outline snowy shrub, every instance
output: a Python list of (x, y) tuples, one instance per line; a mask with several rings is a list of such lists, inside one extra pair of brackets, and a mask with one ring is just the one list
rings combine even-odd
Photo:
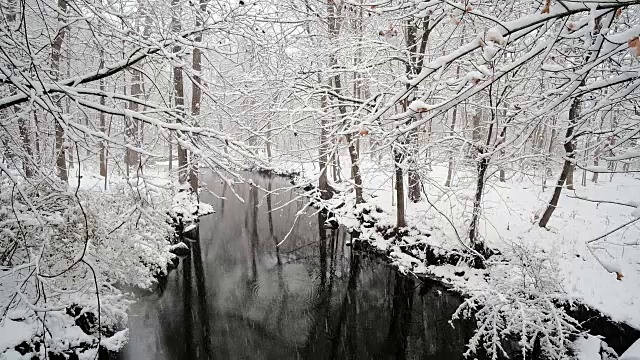
[(559, 275), (556, 265), (542, 251), (514, 246), (511, 254), (506, 254), (507, 262), (492, 262), (488, 268), (488, 283), (486, 288), (472, 292), (472, 296), (464, 301), (454, 315), (454, 319), (462, 317), (476, 317), (477, 329), (468, 344), (467, 356), (478, 352), (481, 346), (493, 360), (502, 355), (508, 356), (504, 346), (508, 342), (516, 342), (524, 359), (533, 352), (539, 352), (549, 359), (565, 359), (571, 347), (571, 337), (579, 332), (576, 321), (561, 308), (557, 306), (558, 302), (566, 300), (566, 296), (561, 289)]
[[(107, 340), (107, 335), (126, 326), (128, 301), (121, 292), (122, 287), (148, 289), (156, 283), (156, 276), (166, 274), (168, 263), (173, 255), (168, 252), (168, 241), (173, 234), (166, 212), (171, 206), (173, 199), (169, 192), (138, 191), (136, 196), (131, 196), (131, 187), (125, 184), (115, 184), (109, 192), (80, 191), (63, 192), (54, 186), (37, 188), (22, 181), (15, 185), (5, 177), (0, 177), (0, 268), (0, 307), (8, 314), (22, 313), (13, 320), (8, 317), (0, 317), (0, 328), (17, 322), (28, 330), (17, 340), (32, 344), (41, 342), (43, 327), (48, 328), (47, 348), (52, 351), (68, 351), (82, 344), (96, 351), (98, 339)], [(93, 318), (92, 331), (77, 328), (78, 318), (84, 316)], [(0, 354), (14, 346), (19, 343), (5, 342)], [(69, 314), (69, 308), (82, 308), (82, 314)], [(32, 348), (23, 350), (28, 352), (37, 351)], [(34, 356), (44, 358), (43, 353)]]

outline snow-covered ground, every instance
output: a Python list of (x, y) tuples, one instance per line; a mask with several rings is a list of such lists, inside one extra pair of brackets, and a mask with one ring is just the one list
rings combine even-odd
[[(599, 240), (593, 240), (639, 216), (637, 208), (606, 203), (589, 202), (575, 197), (640, 204), (640, 176), (616, 174), (610, 181), (609, 175), (601, 174), (598, 183), (591, 183), (591, 174), (587, 174), (587, 185), (583, 187), (580, 183), (582, 171), (575, 171), (575, 191), (563, 190), (558, 206), (546, 229), (538, 227), (538, 221), (552, 194), (558, 170), (547, 181), (547, 188), (543, 190), (541, 176), (514, 174), (507, 171), (507, 182), (499, 182), (496, 174), (489, 180), (483, 199), (483, 208), (480, 223), (480, 234), (488, 246), (510, 254), (541, 254), (543, 261), (548, 259), (556, 273), (560, 288), (567, 296), (599, 310), (613, 319), (640, 328), (640, 222), (630, 225)], [(425, 242), (436, 248), (455, 251), (461, 249), (459, 238), (465, 241), (471, 215), (476, 176), (472, 168), (456, 170), (452, 187), (444, 188), (447, 169), (446, 164), (434, 165), (430, 171), (421, 170), (428, 198), (416, 203), (405, 200), (408, 226), (418, 228), (421, 233), (430, 233), (431, 237), (417, 236), (404, 241)], [(382, 160), (364, 156), (361, 162), (366, 202), (384, 209), (384, 213), (375, 215), (380, 225), (395, 225), (395, 209), (392, 188), (392, 176), (389, 155)], [(393, 245), (393, 240), (387, 240), (371, 231), (362, 235), (371, 239), (373, 244), (382, 249), (389, 249), (397, 264), (402, 269), (416, 273), (427, 273), (441, 277), (469, 292), (487, 285), (482, 271), (466, 268), (464, 278), (453, 275), (463, 266), (426, 266), (419, 258), (421, 254), (411, 257)], [(317, 178), (318, 169), (317, 165), (292, 161), (274, 161), (273, 166), (281, 171), (296, 171), (310, 181)], [(356, 219), (347, 212), (341, 212), (338, 221), (348, 226), (357, 226)], [(349, 159), (344, 153), (341, 157), (342, 179), (349, 179)], [(339, 201), (344, 201), (353, 206), (353, 196), (341, 194)], [(618, 281), (616, 272), (620, 272), (623, 277)]]
[[(131, 298), (125, 294), (126, 289), (151, 290), (156, 282), (155, 276), (165, 274), (172, 258), (170, 240), (174, 229), (168, 224), (168, 214), (183, 216), (187, 222), (191, 220), (193, 211), (210, 212), (210, 205), (197, 209), (195, 196), (168, 181), (166, 166), (146, 167), (144, 176), (133, 176), (128, 180), (121, 176), (111, 176), (105, 191), (104, 178), (96, 174), (94, 169), (82, 169), (80, 179), (75, 168), (71, 175), (67, 194), (56, 196), (61, 199), (38, 205), (43, 210), (44, 225), (30, 218), (30, 208), (18, 202), (12, 205), (10, 194), (1, 193), (0, 209), (3, 213), (12, 206), (23, 221), (18, 232), (6, 216), (1, 240), (9, 245), (19, 232), (25, 237), (42, 234), (47, 239), (44, 243), (39, 237), (25, 243), (30, 249), (30, 263), (20, 245), (13, 257), (13, 265), (0, 267), (0, 308), (7, 314), (0, 319), (0, 360), (29, 358), (37, 354), (41, 358), (46, 358), (45, 351), (70, 354), (74, 352), (82, 359), (95, 359), (98, 343), (110, 351), (117, 351), (127, 340), (127, 311)], [(84, 321), (100, 312), (101, 324), (119, 332), (103, 331), (100, 337), (95, 330), (86, 327), (96, 326), (96, 320)], [(59, 274), (51, 278), (33, 276), (33, 270), (37, 263), (42, 274)], [(47, 329), (46, 346), (31, 347), (41, 341), (44, 324)], [(89, 239), (86, 243), (83, 210), (87, 217)], [(47, 296), (46, 303), (42, 298), (43, 287)], [(82, 207), (77, 206), (76, 191)], [(44, 249), (42, 256), (38, 255), (39, 249)], [(33, 201), (42, 201), (40, 196)]]

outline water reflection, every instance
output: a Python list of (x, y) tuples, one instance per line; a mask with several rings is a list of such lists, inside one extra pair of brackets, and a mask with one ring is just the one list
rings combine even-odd
[[(245, 200), (244, 204), (231, 196), (225, 202), (213, 196), (202, 195), (202, 200), (212, 203), (218, 212), (202, 220), (200, 228), (200, 240), (191, 242), (191, 253), (169, 277), (164, 291), (134, 304), (130, 318), (130, 342), (125, 352), (126, 359), (438, 359), (461, 359), (470, 330), (467, 324), (459, 324), (454, 328), (447, 323), (460, 301), (435, 284), (424, 282), (400, 275), (380, 262), (350, 251), (347, 234), (341, 229), (325, 229), (326, 214), (311, 211), (296, 222), (290, 236), (278, 249), (275, 245), (289, 232), (296, 214), (304, 205), (304, 200), (296, 200), (291, 192), (270, 195), (270, 191), (288, 185), (282, 178), (269, 179), (256, 175), (252, 178), (268, 193), (248, 185), (237, 185), (234, 189)], [(207, 180), (212, 191), (230, 196), (226, 187), (212, 178)]]

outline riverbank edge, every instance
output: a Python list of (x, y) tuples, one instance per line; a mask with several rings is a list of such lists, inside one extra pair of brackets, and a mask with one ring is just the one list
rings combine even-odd
[[(60, 311), (60, 316), (68, 318), (69, 325), (76, 327), (86, 336), (94, 338), (92, 342), (81, 342), (77, 345), (71, 345), (65, 350), (61, 352), (47, 350), (46, 343), (37, 335), (4, 350), (0, 354), (0, 359), (11, 358), (16, 354), (20, 358), (27, 356), (36, 356), (43, 348), (47, 352), (46, 357), (54, 360), (85, 358), (89, 351), (95, 351), (95, 360), (117, 360), (122, 359), (122, 351), (128, 342), (128, 324), (117, 322), (111, 325), (105, 325), (105, 321), (99, 321), (94, 310), (88, 310), (75, 302), (70, 304)], [(147, 296), (154, 294), (166, 281), (171, 272), (178, 267), (180, 259), (184, 255), (180, 246), (185, 238), (194, 238), (200, 218), (213, 213), (209, 204), (199, 202), (193, 194), (180, 198), (174, 197), (173, 202), (159, 210), (167, 216), (166, 223), (174, 230), (168, 233), (165, 238), (167, 246), (159, 253), (158, 262), (148, 262), (141, 258), (136, 262), (143, 266), (154, 281), (151, 287), (143, 287), (118, 283), (113, 285), (125, 302), (125, 307), (127, 314), (132, 304)], [(114, 351), (113, 343), (117, 344), (118, 348)], [(163, 259), (167, 261), (162, 267)], [(105, 320), (103, 311), (101, 318)]]
[[(381, 225), (372, 214), (377, 213), (389, 214), (379, 207), (373, 208), (366, 203), (350, 212), (359, 221), (355, 225), (351, 219), (346, 221), (336, 210), (348, 205), (344, 202), (327, 206), (326, 202), (320, 203), (320, 193), (314, 183), (299, 171), (276, 170), (255, 165), (248, 169), (265, 176), (279, 176), (288, 179), (292, 185), (300, 186), (316, 208), (324, 207), (329, 214), (329, 221), (346, 227), (350, 233), (355, 234), (351, 244), (355, 250), (362, 251), (375, 255), (404, 275), (435, 281), (464, 299), (469, 297), (471, 289), (465, 286), (463, 281), (455, 281), (465, 277), (467, 271), (462, 269), (453, 272), (452, 276), (439, 275), (434, 271), (430, 271), (428, 267), (458, 266), (462, 263), (469, 265), (468, 270), (480, 270), (475, 273), (475, 277), (484, 277), (489, 275), (481, 271), (484, 267), (473, 254), (462, 251), (451, 251), (435, 247), (426, 243), (414, 244), (399, 243), (404, 235), (411, 233), (427, 237), (432, 236), (412, 226), (400, 229), (390, 226)], [(611, 346), (619, 356), (640, 338), (640, 330), (624, 322), (616, 321), (596, 308), (575, 300), (570, 303), (561, 303), (555, 304), (580, 323), (581, 328), (587, 330), (588, 334), (602, 337), (606, 340), (604, 346)], [(372, 239), (360, 235), (370, 233), (372, 229), (386, 239), (395, 239), (391, 247), (381, 247)], [(419, 271), (412, 271), (417, 264), (424, 265)], [(420, 254), (421, 259), (416, 256), (416, 252)], [(401, 255), (396, 251), (400, 249)]]

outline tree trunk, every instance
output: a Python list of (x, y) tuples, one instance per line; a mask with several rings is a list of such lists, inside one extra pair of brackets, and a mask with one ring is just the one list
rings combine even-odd
[(478, 223), (481, 210), (482, 197), (484, 189), (486, 173), (489, 163), (489, 159), (484, 156), (478, 164), (478, 174), (476, 190), (474, 200), (474, 204), (471, 223), (470, 222), (469, 234), (469, 238), (473, 248), (475, 250), (484, 255), (484, 243), (478, 239)]
[(332, 153), (333, 161), (333, 178), (334, 182), (339, 182), (341, 181), (341, 177), (340, 170), (341, 172), (340, 160), (339, 155), (340, 157), (340, 146), (339, 141), (336, 141), (336, 148), (334, 152)]
[[(100, 171), (100, 176), (104, 177), (106, 182), (107, 172), (106, 143), (105, 140), (101, 140), (99, 149)], [(99, 131), (106, 135), (106, 114), (103, 112), (99, 112)], [(104, 50), (100, 49), (100, 69), (104, 68)], [(105, 84), (103, 79), (100, 79), (99, 86), (100, 91), (103, 92), (105, 91)], [(106, 100), (104, 96), (101, 96), (99, 100), (101, 106), (106, 106)]]
[[(68, 182), (68, 176), (66, 159), (65, 136), (65, 132), (62, 124), (63, 118), (57, 114), (54, 114), (54, 118), (56, 122), (55, 129), (55, 139), (56, 161), (56, 165), (58, 177), (64, 182)], [(52, 47), (52, 58), (51, 62), (52, 72), (52, 80), (56, 81), (60, 79), (60, 70), (61, 50), (67, 28), (61, 28), (56, 35)], [(62, 24), (66, 22), (66, 17), (67, 5), (66, 0), (58, 0), (57, 5), (59, 10), (58, 23)], [(58, 107), (60, 107), (61, 95), (55, 95), (54, 99)]]
[(362, 192), (362, 181), (359, 166), (359, 162), (358, 155), (352, 140), (352, 136), (348, 133), (345, 137), (349, 145), (348, 148), (349, 153), (351, 162), (351, 176), (354, 182), (354, 186), (356, 195), (356, 204), (364, 203)]
[[(486, 249), (484, 243), (478, 239), (478, 228), (479, 218), (481, 211), (482, 198), (486, 181), (486, 173), (489, 165), (490, 159), (488, 156), (482, 156), (484, 153), (489, 151), (489, 144), (491, 143), (494, 123), (492, 121), (489, 126), (485, 148), (478, 146), (478, 153), (482, 157), (478, 164), (478, 175), (472, 217), (469, 230), (469, 238), (473, 248), (475, 250), (481, 254), (486, 254)], [(502, 132), (503, 137), (506, 131), (506, 126)], [(492, 115), (496, 115), (495, 114), (492, 109)]]
[[(136, 148), (140, 147), (140, 139), (139, 135), (138, 122), (130, 117), (125, 117), (125, 135), (127, 139), (127, 144), (135, 146)], [(142, 80), (142, 73), (136, 69), (132, 69), (131, 74), (131, 80), (130, 95), (140, 100), (142, 93), (142, 88), (141, 84)], [(127, 148), (125, 154), (125, 163), (127, 167), (134, 166), (134, 167), (138, 166), (140, 160), (138, 151)], [(139, 112), (139, 106), (135, 101), (130, 101), (128, 105), (129, 110), (133, 112)]]
[(558, 203), (561, 192), (569, 173), (573, 171), (573, 161), (569, 161), (575, 157), (575, 150), (573, 142), (573, 134), (577, 116), (578, 116), (580, 108), (580, 98), (576, 97), (573, 101), (569, 113), (569, 121), (570, 123), (565, 135), (564, 149), (568, 160), (565, 160), (561, 174), (556, 184), (552, 198), (541, 218), (539, 224), (540, 227), (546, 227)]
[(26, 122), (28, 118), (19, 117), (19, 123), (18, 123), (20, 135), (23, 145), (25, 151), (28, 157), (23, 158), (23, 166), (25, 177), (29, 178), (33, 176), (33, 171), (31, 162), (33, 161), (32, 155), (33, 155), (32, 149), (31, 145), (30, 134), (27, 122)]
[[(196, 47), (193, 49), (192, 60), (192, 66), (194, 73), (194, 82), (192, 85), (192, 95), (191, 114), (195, 120), (200, 115), (202, 98), (202, 92), (201, 88), (202, 84), (200, 74), (202, 70), (201, 50)], [(199, 201), (198, 189), (199, 187), (199, 170), (197, 160), (193, 154), (190, 154), (190, 165), (189, 180), (191, 188), (197, 196)], [(199, 11), (196, 15), (195, 26), (197, 28), (201, 27), (203, 22), (202, 15), (206, 10), (207, 2), (206, 0), (200, 0), (200, 6)], [(195, 42), (198, 43), (202, 42), (202, 33), (198, 32), (195, 38)]]
[(555, 124), (556, 126), (556, 119), (554, 118), (552, 123), (553, 127), (550, 134), (549, 143), (545, 159), (545, 172), (542, 185), (542, 191), (545, 191), (546, 187), (546, 183), (547, 177), (552, 175), (551, 170), (551, 168), (549, 164), (549, 158), (551, 155), (553, 149), (553, 145), (555, 141), (556, 133)]
[(393, 150), (394, 158), (395, 175), (396, 197), (396, 211), (397, 209), (396, 226), (399, 228), (406, 227), (404, 196), (403, 170), (402, 169), (401, 164), (403, 160), (402, 150), (395, 149)]
[[(23, 168), (25, 177), (29, 178), (33, 176), (33, 170), (31, 162), (33, 161), (33, 153), (31, 145), (29, 125), (28, 122), (29, 117), (18, 116), (18, 124), (20, 136), (27, 157), (23, 158)], [(6, 20), (9, 26), (13, 26), (16, 20), (17, 2), (16, 0), (8, 0), (8, 7), (6, 11)], [(19, 106), (13, 106), (14, 114), (18, 115), (19, 110)]]
[[(447, 177), (444, 186), (446, 187), (450, 187), (451, 185), (453, 174), (454, 160), (453, 151), (454, 150), (450, 149), (451, 152), (449, 156), (448, 162), (448, 166)], [(452, 121), (450, 129), (450, 136), (453, 137), (455, 133), (455, 128), (457, 116), (457, 107), (456, 105), (453, 109), (452, 116)], [(459, 71), (459, 66), (458, 69)]]
[[(409, 200), (415, 203), (421, 201), (421, 183), (419, 174), (417, 171), (417, 158), (418, 136), (417, 129), (410, 130), (408, 145), (412, 151), (410, 151), (408, 160), (409, 168), (407, 172), (408, 178), (408, 196)], [(407, 20), (406, 43), (409, 53), (409, 58), (406, 67), (407, 78), (413, 77), (417, 70), (419, 61), (417, 33), (417, 24), (411, 20)], [(424, 28), (421, 48), (425, 46), (428, 36), (428, 28)], [(410, 123), (416, 118), (412, 116)], [(428, 24), (427, 20), (424, 24)]]
[[(356, 204), (363, 203), (362, 186), (362, 181), (359, 166), (359, 158), (351, 134), (345, 135), (348, 147), (351, 163), (351, 174), (354, 184), (356, 199)], [(335, 8), (337, 6), (334, 0), (327, 0), (328, 16), (328, 27), (330, 40), (335, 41), (340, 30)], [(338, 73), (333, 76), (333, 88), (335, 93), (340, 94), (341, 92), (341, 83), (340, 74)], [(333, 69), (337, 67), (337, 59), (334, 53), (331, 53), (329, 57), (329, 66)], [(346, 105), (342, 104), (338, 106), (340, 114), (343, 121), (346, 114)]]
[[(66, 78), (70, 78), (71, 74), (70, 70), (71, 68), (71, 57), (70, 48), (68, 45), (66, 48)], [(74, 155), (76, 150), (75, 146), (68, 150), (68, 169), (74, 169), (75, 165)], [(66, 97), (65, 102), (65, 113), (69, 115), (71, 114), (71, 99), (68, 97)], [(69, 38), (67, 41), (69, 42), (71, 34), (68, 26), (66, 30)], [(77, 173), (72, 176), (77, 177)], [(79, 165), (80, 159), (77, 159)], [(71, 146), (70, 142), (68, 145)]]
[(272, 135), (272, 126), (271, 119), (269, 119), (268, 121), (267, 136), (266, 149), (269, 165), (272, 161), (272, 143), (271, 139)]
[[(326, 200), (331, 198), (333, 195), (333, 191), (328, 182), (327, 172), (328, 162), (328, 138), (326, 126), (327, 126), (326, 116), (322, 114), (320, 121), (320, 133), (319, 160), (320, 174), (318, 182), (318, 187), (320, 192), (321, 198)], [(321, 100), (321, 105), (324, 113), (327, 108), (327, 95), (322, 95)]]
[[(499, 171), (499, 181), (502, 182), (506, 182), (506, 177), (504, 167), (501, 163)], [(501, 136), (502, 138), (502, 143), (506, 143), (506, 125), (503, 129)], [(503, 148), (500, 152), (501, 156), (504, 156), (505, 152)]]
[(40, 160), (41, 149), (40, 140), (39, 119), (37, 114), (39, 110), (35, 109), (34, 108), (33, 115), (34, 119), (35, 139), (36, 161), (38, 164)]
[[(181, 66), (173, 66), (173, 73), (174, 97), (175, 106), (179, 117), (179, 122), (183, 121), (185, 116), (183, 76)], [(178, 140), (177, 146), (178, 152), (178, 177), (180, 183), (185, 183), (187, 180), (187, 153)], [(178, 12), (180, 7), (180, 2), (177, 0), (171, 0), (172, 12), (172, 32), (177, 35), (181, 30), (181, 25)], [(178, 53), (182, 48), (178, 45), (173, 46), (173, 53)], [(175, 134), (176, 138), (180, 140), (183, 138), (181, 133), (178, 129)]]
[(574, 180), (575, 164), (571, 163), (570, 166), (570, 168), (568, 172), (566, 180), (567, 188), (569, 190), (574, 190)]
[(472, 116), (472, 127), (473, 125), (472, 134), (472, 138), (474, 142), (475, 143), (476, 143), (480, 142), (481, 132), (480, 124), (481, 114), (481, 110), (479, 109), (474, 110), (476, 111)]

